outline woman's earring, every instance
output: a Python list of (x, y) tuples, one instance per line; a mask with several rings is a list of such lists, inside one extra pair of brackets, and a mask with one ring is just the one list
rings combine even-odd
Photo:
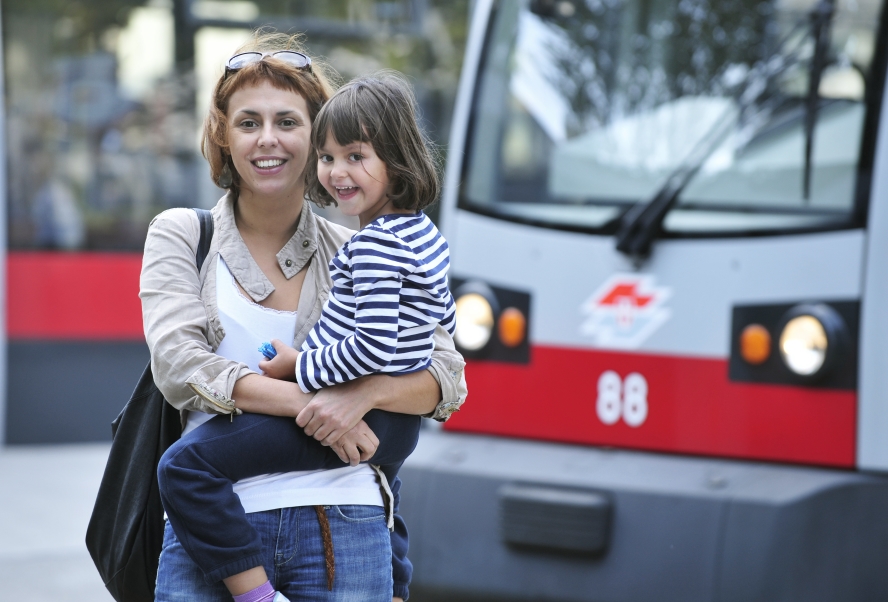
[(221, 173), (217, 181), (217, 183), (220, 188), (227, 189), (231, 187), (233, 183), (233, 177), (232, 172), (228, 163), (226, 163), (223, 168)]

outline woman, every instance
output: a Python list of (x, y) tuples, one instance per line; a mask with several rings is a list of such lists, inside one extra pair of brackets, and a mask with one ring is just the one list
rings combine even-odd
[[(316, 160), (309, 143), (312, 121), (332, 91), (321, 66), (308, 60), (292, 37), (264, 34), (230, 60), (216, 88), (202, 146), (215, 180), (230, 192), (213, 209), (215, 231), (207, 259), (199, 274), (193, 264), (200, 226), (192, 210), (169, 210), (153, 220), (146, 243), (141, 283), (144, 323), (157, 385), (171, 403), (183, 412), (187, 432), (219, 413), (249, 412), (299, 418), (309, 435), (332, 447), (345, 462), (369, 458), (375, 450), (376, 438), (360, 418), (372, 408), (446, 419), (464, 400), (463, 362), (448, 336), (439, 329), (432, 366), (427, 371), (396, 377), (376, 375), (322, 391), (309, 400), (294, 383), (259, 376), (256, 329), (285, 330), (298, 348), (318, 318), (331, 284), (327, 262), (351, 232), (315, 216), (304, 201), (306, 163)], [(265, 569), (275, 587), (291, 600), (371, 600), (406, 597), (411, 567), (406, 558), (406, 530), (398, 517), (390, 539), (387, 528), (387, 512), (395, 509), (399, 482), (390, 483), (366, 464), (339, 469), (258, 477), (234, 486), (253, 526), (262, 534)], [(157, 602), (231, 600), (223, 582), (206, 583), (167, 525), (157, 584)]]

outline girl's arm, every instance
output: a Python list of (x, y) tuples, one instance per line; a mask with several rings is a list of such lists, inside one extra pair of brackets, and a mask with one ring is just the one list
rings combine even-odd
[[(435, 328), (430, 367), (425, 371), (398, 376), (354, 374), (344, 383), (322, 389), (296, 421), (311, 435), (328, 446), (350, 429), (371, 409), (376, 408), (394, 412), (428, 416), (443, 422), (465, 401), (466, 393), (463, 358), (456, 351), (450, 333), (439, 325)], [(336, 375), (354, 371), (354, 361), (345, 369), (319, 369), (325, 360), (337, 365), (340, 357), (361, 357), (368, 364), (367, 357), (379, 354), (381, 349), (393, 349), (397, 342), (397, 327), (400, 305), (400, 278), (412, 269), (412, 251), (391, 233), (368, 228), (354, 236), (349, 246), (352, 262), (355, 314), (357, 326), (354, 334), (335, 345), (300, 353), (296, 372), (297, 380), (304, 391), (308, 380), (320, 380), (320, 376)], [(376, 245), (389, 245), (385, 262), (375, 262)], [(402, 257), (406, 263), (397, 267), (394, 257)], [(366, 346), (372, 348), (371, 354), (365, 351)], [(446, 309), (440, 317), (448, 318)]]
[(432, 354), (432, 363), (428, 370), (397, 376), (380, 374), (368, 376), (349, 383), (323, 389), (317, 393), (297, 418), (297, 423), (305, 429), (306, 433), (325, 444), (330, 445), (351, 428), (372, 408), (408, 414), (428, 416), (440, 421), (446, 421), (465, 401), (467, 393), (464, 371), (465, 362), (455, 349), (450, 335), (439, 326), (434, 333), (435, 350)]
[(467, 396), (467, 389), (464, 370), (465, 362), (457, 351), (449, 334), (439, 325), (434, 335), (435, 349), (432, 354), (432, 362), (428, 370), (400, 376), (376, 375), (365, 377), (351, 383), (323, 389), (315, 395), (297, 419), (298, 423), (306, 429), (306, 433), (328, 445), (336, 441), (343, 433), (348, 432), (367, 411), (376, 408), (402, 413), (427, 416), (442, 422), (447, 420), (464, 402)]
[[(380, 371), (387, 367), (397, 355), (402, 279), (414, 269), (416, 261), (415, 254), (393, 234), (370, 226), (355, 234), (334, 262), (338, 262), (345, 252), (348, 256), (351, 285), (351, 298), (345, 290), (339, 296), (331, 294), (321, 318), (321, 324), (310, 332), (309, 340), (314, 348), (300, 350), (295, 373), (296, 379), (303, 391), (314, 392), (323, 388), (352, 381)], [(340, 312), (344, 314), (352, 312), (355, 325), (353, 332), (338, 341), (325, 345), (324, 330), (338, 330), (330, 317)], [(334, 273), (334, 293), (337, 286), (336, 277)]]

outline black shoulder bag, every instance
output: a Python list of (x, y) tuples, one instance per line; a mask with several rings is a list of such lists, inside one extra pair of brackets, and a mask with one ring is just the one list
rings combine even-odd
[[(181, 435), (180, 412), (168, 404), (155, 384), (149, 362), (128, 402), (112, 424), (112, 445), (86, 535), (86, 545), (106, 587), (117, 602), (153, 602), (164, 527), (163, 514), (156, 474), (160, 457)], [(213, 234), (213, 222), (211, 212), (194, 208), (200, 222), (200, 239), (196, 254), (196, 263), (199, 271), (208, 253)]]

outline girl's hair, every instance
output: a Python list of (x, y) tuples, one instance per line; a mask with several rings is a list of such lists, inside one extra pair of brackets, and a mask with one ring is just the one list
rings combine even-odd
[[(240, 190), (240, 178), (232, 162), (229, 150), (229, 137), (227, 112), (230, 99), (233, 93), (241, 89), (262, 84), (266, 82), (279, 89), (296, 93), (305, 100), (312, 123), (334, 90), (330, 80), (336, 76), (326, 65), (313, 59), (310, 68), (302, 69), (268, 56), (259, 61), (249, 64), (236, 71), (225, 73), (219, 80), (214, 89), (209, 113), (205, 121), (201, 146), (202, 155), (209, 161), (213, 181), (218, 183), (226, 165), (230, 170), (233, 182), (227, 188), (237, 195)], [(301, 34), (291, 35), (259, 29), (255, 31), (252, 39), (237, 50), (235, 54), (251, 51), (268, 52), (291, 50), (306, 54)], [(315, 161), (309, 159), (308, 163), (316, 168)]]
[[(312, 130), (312, 145), (316, 151), (325, 145), (328, 134), (332, 135), (338, 145), (345, 146), (357, 141), (369, 143), (386, 167), (390, 185), (389, 195), (396, 208), (416, 211), (425, 208), (437, 199), (440, 189), (436, 150), (421, 132), (417, 122), (414, 96), (408, 83), (398, 73), (385, 71), (373, 75), (356, 78), (338, 90), (322, 108), (314, 122)], [(306, 196), (315, 203), (325, 205), (335, 201), (317, 179), (317, 164), (310, 160), (306, 170)]]

